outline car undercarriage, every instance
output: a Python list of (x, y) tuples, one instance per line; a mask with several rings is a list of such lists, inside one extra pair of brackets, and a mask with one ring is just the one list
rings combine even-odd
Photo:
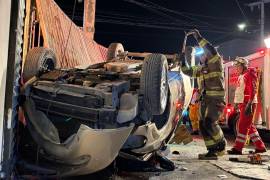
[[(185, 104), (185, 97), (184, 83), (184, 79), (178, 69), (169, 71), (166, 56), (159, 54), (151, 54), (143, 60), (131, 59), (120, 54), (117, 58), (107, 62), (88, 66), (69, 69), (56, 69), (52, 64), (55, 60), (50, 58), (55, 56), (44, 56), (44, 68), (24, 84), (23, 91), (23, 105), (25, 120), (23, 131), (28, 131), (28, 136), (22, 137), (20, 148), (23, 152), (26, 148), (29, 152), (40, 155), (40, 166), (55, 169), (55, 173), (64, 176), (88, 174), (104, 169), (114, 161), (117, 156), (123, 156), (129, 159), (137, 159), (146, 161), (169, 142), (173, 135), (179, 121), (183, 107), (179, 108), (177, 104)], [(34, 163), (38, 159), (22, 154), (22, 158)], [(43, 51), (50, 51), (43, 47)], [(32, 56), (28, 62), (33, 61)]]

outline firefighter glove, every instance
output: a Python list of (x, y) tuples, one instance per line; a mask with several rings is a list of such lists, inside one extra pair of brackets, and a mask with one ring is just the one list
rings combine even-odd
[(197, 39), (201, 37), (201, 36), (200, 32), (196, 29), (193, 29), (192, 32), (193, 32), (193, 36)]
[(185, 53), (183, 52), (181, 53), (180, 54), (180, 63), (183, 67), (186, 63), (185, 62)]
[(251, 115), (252, 111), (252, 103), (251, 102), (247, 103), (247, 104), (245, 108), (245, 115), (247, 116)]

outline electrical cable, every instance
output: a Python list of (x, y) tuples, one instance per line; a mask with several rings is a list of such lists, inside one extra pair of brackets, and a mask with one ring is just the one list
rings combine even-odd
[[(176, 11), (171, 9), (169, 9), (158, 4), (152, 2), (148, 0), (143, 0), (145, 1), (152, 4), (154, 8), (157, 8), (164, 11), (171, 13), (173, 13), (180, 16), (184, 17), (193, 21), (196, 21), (202, 24), (209, 25), (207, 26), (212, 26), (212, 27), (217, 29), (221, 29), (221, 28), (207, 22), (203, 21), (199, 19), (188, 16), (181, 12)], [(127, 1), (132, 1), (132, 2), (135, 0), (124, 0)]]
[[(101, 19), (97, 18), (96, 21), (98, 23), (104, 23), (117, 24), (126, 25), (135, 26), (144, 27), (160, 29), (175, 30), (182, 30), (186, 31), (190, 29), (189, 28), (178, 26), (172, 27), (174, 26), (164, 26), (152, 24), (140, 23), (133, 22), (121, 21), (111, 20), (105, 19)], [(230, 32), (218, 30), (212, 30), (208, 28), (209, 29), (200, 29), (200, 31), (205, 32), (222, 33), (220, 34), (228, 33)]]
[[(139, 2), (138, 2), (134, 0), (122, 0), (136, 5), (137, 5), (149, 11), (154, 12), (154, 13), (159, 15), (163, 17), (165, 17), (169, 19), (175, 21), (177, 21), (180, 20), (176, 18), (168, 15), (162, 12), (156, 10), (156, 9), (160, 9), (161, 10), (160, 8), (157, 8), (153, 6), (149, 5)], [(186, 22), (193, 26), (197, 26), (195, 24), (191, 22)]]
[(235, 0), (236, 3), (241, 12), (241, 13), (245, 19), (246, 20), (248, 21), (248, 19), (244, 11), (240, 5), (239, 1), (237, 0)]
[[(138, 19), (134, 19), (133, 17), (133, 19), (122, 17), (124, 18), (120, 17), (116, 17), (103, 15), (97, 15), (96, 18), (100, 19), (105, 18), (107, 20), (117, 20), (121, 21), (121, 20), (138, 23), (144, 23), (160, 25), (167, 25), (172, 26), (170, 25), (179, 26), (179, 23), (173, 22), (161, 22), (163, 21), (156, 22), (152, 20)], [(184, 22), (180, 24), (185, 27), (194, 27), (188, 24), (185, 24)], [(202, 28), (206, 28), (209, 26), (198, 26)]]

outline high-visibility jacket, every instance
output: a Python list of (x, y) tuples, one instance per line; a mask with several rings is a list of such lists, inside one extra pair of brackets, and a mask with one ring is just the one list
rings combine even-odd
[(246, 103), (250, 101), (250, 102), (257, 103), (257, 79), (258, 81), (257, 74), (255, 68), (248, 68), (243, 74), (238, 77), (237, 85), (235, 93), (234, 103)]
[(217, 51), (208, 41), (201, 37), (200, 36), (197, 40), (199, 43), (200, 47), (202, 47), (207, 57), (207, 61), (205, 65), (198, 65), (190, 67), (187, 62), (185, 58), (186, 57), (182, 55), (180, 58), (181, 62), (181, 69), (183, 73), (191, 77), (197, 78), (198, 82), (199, 90), (201, 94), (204, 92), (205, 97), (219, 98), (224, 99), (225, 94), (224, 87), (223, 61), (221, 57), (218, 53)]

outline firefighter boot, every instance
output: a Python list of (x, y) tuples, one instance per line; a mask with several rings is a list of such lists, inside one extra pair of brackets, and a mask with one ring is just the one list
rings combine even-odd
[(226, 140), (225, 140), (221, 141), (221, 142), (217, 144), (217, 149), (216, 147), (217, 153), (218, 156), (222, 156), (225, 155), (225, 151), (226, 145), (227, 144)]
[(242, 155), (242, 151), (240, 151), (234, 148), (230, 149), (232, 150), (227, 150), (227, 153), (231, 155)]
[(215, 151), (211, 149), (210, 148), (206, 154), (199, 154), (198, 157), (199, 160), (217, 160), (218, 158), (216, 151)]
[(255, 153), (263, 153), (267, 152), (267, 149), (265, 148), (263, 149), (255, 149)]

